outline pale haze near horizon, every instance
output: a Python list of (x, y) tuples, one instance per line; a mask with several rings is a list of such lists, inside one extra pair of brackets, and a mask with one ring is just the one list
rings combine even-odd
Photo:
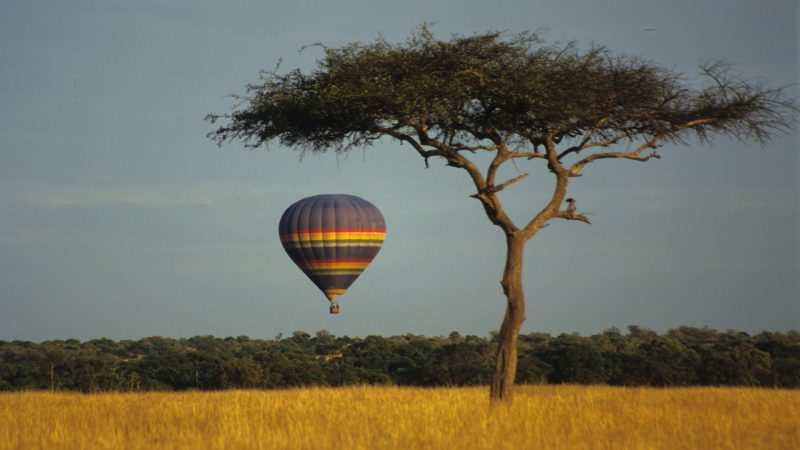
[[(184, 337), (198, 335), (272, 337), (280, 333), (326, 329), (337, 335), (485, 334), (498, 328), (506, 306), (499, 284), (504, 254), (503, 236), (484, 216), (466, 174), (432, 159), (429, 170), (410, 148), (388, 140), (348, 155), (306, 155), (274, 144), (267, 150), (249, 151), (237, 142), (218, 148), (205, 135), (214, 128), (202, 117), (231, 110), (236, 94), (282, 58), (281, 70), (312, 69), (320, 49), (301, 47), (319, 42), (332, 46), (382, 37), (400, 42), (425, 21), (440, 38), (493, 30), (538, 30), (547, 41), (606, 45), (614, 52), (644, 57), (692, 78), (701, 63), (722, 58), (746, 75), (798, 94), (798, 13), (796, 1), (470, 1), (343, 2), (79, 1), (9, 1), (0, 8), (0, 340), (131, 339), (154, 335)], [(644, 164), (616, 161), (590, 166), (570, 187), (581, 211), (591, 212), (592, 226), (559, 220), (532, 239), (526, 251), (524, 278), (528, 309), (522, 332), (590, 333), (634, 324), (662, 331), (683, 325), (748, 331), (799, 329), (798, 133), (777, 136), (765, 146), (716, 138), (712, 145), (666, 146), (661, 159)], [(347, 193), (362, 196), (382, 209), (388, 225), (387, 241), (379, 256), (341, 300), (342, 314), (330, 317), (324, 297), (287, 258), (277, 238), (277, 221), (285, 208), (298, 199), (319, 193)], [(532, 174), (503, 194), (514, 220), (527, 221), (544, 203), (553, 183), (545, 168), (530, 161), (508, 172)]]

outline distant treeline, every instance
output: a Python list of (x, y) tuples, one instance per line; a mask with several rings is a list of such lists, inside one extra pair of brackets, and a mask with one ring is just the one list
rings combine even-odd
[[(88, 392), (117, 390), (121, 391), (253, 388), (281, 388), (303, 386), (337, 386), (359, 384), (387, 384), (417, 386), (456, 386), (489, 384), (493, 372), (496, 337), (463, 336), (454, 331), (447, 337), (428, 337), (411, 334), (391, 337), (371, 336), (363, 338), (337, 337), (324, 330), (312, 335), (298, 330), (289, 337), (278, 336), (271, 340), (251, 339), (245, 336), (223, 338), (200, 336), (184, 339), (156, 337), (117, 341), (103, 338), (83, 342), (73, 339), (36, 343), (24, 341), (0, 341), (0, 390), (33, 389)], [(660, 334), (645, 328), (630, 326), (626, 334), (615, 328), (588, 337), (572, 334), (550, 335), (537, 332), (520, 336), (520, 354), (517, 379), (518, 383), (567, 383), (636, 386), (676, 386), (699, 385), (752, 386), (800, 388), (800, 332), (763, 332), (753, 336), (737, 331), (720, 332), (707, 328), (682, 327)]]

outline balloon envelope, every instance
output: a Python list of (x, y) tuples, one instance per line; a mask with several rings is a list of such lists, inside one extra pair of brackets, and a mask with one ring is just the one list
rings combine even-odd
[(289, 207), (280, 218), (279, 233), (283, 247), (294, 262), (331, 301), (338, 295), (343, 294), (375, 257), (380, 249), (384, 240), (386, 229), (383, 216), (373, 204), (356, 196), (341, 194), (324, 194), (310, 197), (300, 200)]

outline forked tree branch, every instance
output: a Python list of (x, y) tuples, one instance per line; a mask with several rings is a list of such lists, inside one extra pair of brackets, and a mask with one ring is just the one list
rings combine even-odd
[(561, 160), (566, 156), (572, 153), (578, 153), (587, 147), (593, 136), (601, 130), (610, 119), (609, 117), (603, 117), (596, 122), (596, 123), (589, 131), (585, 133), (584, 137), (580, 143), (565, 150), (558, 154), (558, 159)]
[[(568, 171), (571, 177), (580, 176), (580, 171), (588, 164), (594, 161), (602, 159), (627, 159), (641, 162), (645, 162), (651, 159), (658, 159), (661, 157), (654, 151), (646, 156), (642, 156), (643, 152), (648, 149), (656, 149), (663, 145), (662, 142), (667, 139), (673, 138), (683, 131), (704, 126), (713, 122), (714, 118), (703, 118), (693, 120), (680, 125), (675, 126), (659, 133), (632, 151), (608, 152), (595, 153), (584, 158), (573, 164)], [(618, 139), (619, 141), (625, 137), (623, 136)], [(611, 141), (617, 140), (616, 138)]]
[(399, 141), (408, 143), (423, 157), (426, 167), (429, 168), (429, 158), (436, 156), (442, 156), (442, 153), (438, 150), (427, 150), (415, 139), (409, 135), (390, 129), (384, 129), (386, 128), (380, 130), (381, 133), (399, 140)]

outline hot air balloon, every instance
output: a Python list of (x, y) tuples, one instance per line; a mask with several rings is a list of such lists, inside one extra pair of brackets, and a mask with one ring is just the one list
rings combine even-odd
[(330, 314), (337, 314), (340, 309), (334, 298), (344, 293), (376, 256), (384, 241), (386, 229), (383, 216), (373, 204), (357, 196), (342, 194), (326, 194), (304, 198), (291, 205), (282, 215), (279, 226), (279, 233), (282, 245), (292, 260), (324, 294), (330, 302)]

